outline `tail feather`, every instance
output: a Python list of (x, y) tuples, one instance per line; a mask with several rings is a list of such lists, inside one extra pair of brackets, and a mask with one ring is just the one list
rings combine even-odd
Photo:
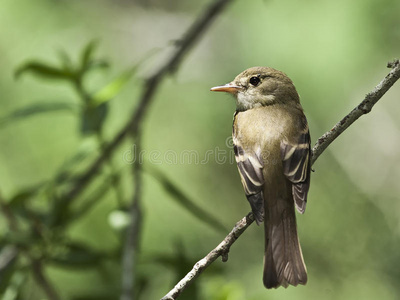
[[(280, 286), (286, 287), (289, 285), (297, 286), (299, 284), (306, 284), (307, 280), (307, 273), (300, 246), (297, 234), (296, 217), (295, 218), (294, 204), (292, 199), (278, 199), (271, 205), (265, 205), (265, 242), (264, 265), (264, 270), (263, 281), (266, 288), (276, 288)], [(270, 201), (265, 201), (270, 204)]]

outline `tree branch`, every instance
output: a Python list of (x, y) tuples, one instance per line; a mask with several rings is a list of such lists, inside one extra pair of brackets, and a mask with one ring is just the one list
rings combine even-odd
[[(365, 96), (364, 100), (329, 131), (322, 135), (317, 141), (312, 150), (312, 155), (311, 164), (313, 164), (326, 148), (345, 130), (361, 116), (370, 112), (372, 108), (399, 78), (400, 76), (400, 64), (399, 60), (388, 63), (388, 67), (392, 68), (388, 75), (369, 93)], [(233, 229), (218, 246), (202, 259), (196, 263), (191, 271), (167, 294), (160, 300), (175, 300), (192, 281), (196, 278), (212, 263), (221, 255), (223, 263), (227, 261), (230, 248), (236, 240), (254, 221), (254, 217), (252, 213), (250, 213), (237, 223)]]
[[(134, 193), (129, 212), (130, 214), (130, 223), (126, 231), (125, 242), (122, 258), (122, 288), (120, 300), (130, 300), (136, 298), (135, 288), (135, 267), (137, 259), (137, 254), (139, 246), (141, 227), (143, 215), (141, 207), (142, 183), (142, 166), (140, 160), (136, 158), (132, 169), (134, 189)], [(141, 149), (141, 132), (138, 132), (136, 136), (136, 141), (137, 153), (140, 153)]]

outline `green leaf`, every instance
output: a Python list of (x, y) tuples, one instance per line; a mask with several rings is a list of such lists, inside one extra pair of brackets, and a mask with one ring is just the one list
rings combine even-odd
[(109, 63), (105, 60), (99, 59), (95, 60), (92, 60), (88, 65), (88, 70), (92, 70), (97, 68), (98, 69), (104, 69), (109, 67)]
[(52, 182), (56, 185), (58, 185), (70, 180), (72, 180), (73, 173), (73, 169), (98, 150), (99, 146), (95, 140), (91, 139), (84, 139), (78, 147), (75, 153), (70, 157), (66, 159), (58, 170)]
[(20, 270), (13, 273), (11, 280), (5, 292), (4, 292), (2, 300), (13, 300), (20, 299), (19, 296), (21, 290), (23, 285), (26, 280), (27, 276), (26, 272)]
[[(67, 221), (69, 223), (76, 221), (83, 217), (96, 205), (105, 197), (110, 190), (113, 184), (115, 176), (119, 174), (120, 170), (116, 170), (115, 173), (110, 175), (103, 179), (100, 185), (92, 192), (86, 196), (85, 202), (72, 212), (69, 217)], [(130, 221), (128, 220), (122, 220), (120, 219), (116, 221), (120, 224), (115, 224), (115, 219), (110, 221), (110, 218), (116, 218), (110, 214), (109, 218), (110, 226), (117, 230), (123, 229), (125, 221)], [(130, 218), (129, 214), (121, 218)], [(121, 210), (117, 212), (123, 213)]]
[(112, 99), (119, 94), (122, 89), (129, 81), (132, 76), (136, 71), (136, 67), (133, 67), (133, 68), (129, 70), (124, 72), (119, 76), (109, 83), (96, 93), (92, 96), (92, 99), (91, 106), (95, 107)]
[[(41, 192), (42, 192), (48, 181), (45, 181), (26, 188), (21, 189), (7, 201), (7, 204), (14, 214), (19, 216), (25, 219), (30, 219), (30, 221), (33, 217), (43, 219), (44, 215), (41, 213), (36, 212), (31, 209), (25, 204), (35, 197)], [(26, 237), (22, 237), (26, 241), (16, 241), (22, 236), (25, 234), (19, 234), (14, 232), (11, 236), (13, 240), (14, 238), (18, 239), (13, 242), (17, 244), (27, 242), (29, 241)]]
[(228, 230), (220, 221), (209, 213), (199, 206), (191, 199), (176, 185), (164, 174), (160, 171), (153, 168), (148, 168), (147, 166), (146, 170), (162, 185), (164, 189), (172, 198), (174, 200), (194, 216), (203, 222), (217, 230), (226, 233)]
[(62, 49), (61, 49), (57, 51), (58, 56), (62, 64), (64, 70), (68, 72), (73, 73), (74, 67), (74, 66), (71, 59), (67, 53)]
[(10, 207), (14, 210), (19, 208), (20, 207), (25, 204), (25, 202), (35, 196), (38, 192), (45, 184), (46, 183), (39, 183), (39, 184), (26, 188), (23, 189), (18, 192), (13, 196), (10, 198), (8, 202)]
[(84, 134), (92, 134), (100, 131), (108, 114), (108, 103), (102, 103), (99, 105), (94, 107), (89, 104), (86, 107), (82, 114), (81, 125), (81, 132)]
[(83, 267), (98, 267), (98, 265), (106, 256), (106, 255), (88, 247), (88, 246), (79, 242), (72, 242), (65, 245), (66, 249), (62, 253), (54, 254), (49, 258), (49, 262), (57, 265), (61, 267), (72, 268), (76, 268), (80, 269)]
[(79, 110), (79, 106), (75, 104), (71, 103), (63, 102), (44, 102), (42, 103), (36, 103), (17, 110), (13, 112), (6, 116), (0, 118), (0, 127), (5, 126), (13, 122), (21, 120), (25, 120), (26, 118), (35, 116), (39, 114), (51, 112), (62, 111), (67, 111), (76, 112)]
[(7, 245), (9, 246), (7, 246), (3, 247), (0, 252), (0, 295), (3, 294), (7, 287), (16, 269), (15, 264), (18, 255), (18, 251), (16, 247)]
[[(8, 232), (4, 237), (4, 241), (5, 241), (7, 245), (14, 245), (18, 247), (18, 248), (22, 248), (27, 249), (33, 247), (34, 244), (38, 242), (38, 240), (39, 236), (31, 234), (33, 233), (31, 232), (19, 231), (15, 232)], [(27, 218), (29, 218), (29, 221), (32, 221), (32, 213), (31, 215), (29, 211)]]
[(17, 79), (23, 74), (28, 72), (34, 75), (45, 79), (58, 80), (65, 80), (70, 81), (74, 79), (74, 74), (66, 70), (55, 67), (42, 62), (36, 61), (32, 61), (26, 63), (20, 67), (15, 71), (15, 78)]
[(99, 42), (98, 40), (92, 40), (83, 49), (81, 54), (79, 70), (80, 76), (82, 76), (89, 71), (94, 69), (107, 68), (109, 67), (109, 63), (106, 60), (102, 59), (95, 59), (94, 56), (95, 50), (97, 49)]
[(92, 56), (93, 56), (95, 51), (98, 46), (99, 42), (99, 40), (95, 39), (91, 41), (83, 48), (81, 55), (81, 70), (86, 70), (92, 60)]

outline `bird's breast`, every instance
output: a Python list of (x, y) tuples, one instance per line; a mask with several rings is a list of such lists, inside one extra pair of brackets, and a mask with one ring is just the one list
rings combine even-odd
[(291, 123), (290, 117), (285, 110), (274, 106), (266, 106), (237, 113), (234, 120), (233, 129), (233, 137), (235, 144), (240, 144), (245, 151), (259, 152), (260, 151), (268, 152), (274, 156), (281, 153), (279, 152), (281, 141), (287, 137)]

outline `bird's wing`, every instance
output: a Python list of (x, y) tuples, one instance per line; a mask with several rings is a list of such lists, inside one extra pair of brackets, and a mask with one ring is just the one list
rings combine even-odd
[(257, 224), (261, 223), (264, 219), (264, 207), (263, 190), (264, 180), (262, 171), (263, 169), (263, 165), (262, 161), (257, 153), (248, 151), (245, 151), (238, 141), (234, 139), (234, 150), (235, 156), (241, 179), (245, 192), (247, 198), (251, 206)]
[(308, 126), (307, 125), (304, 130), (298, 133), (295, 139), (295, 143), (291, 143), (286, 141), (281, 141), (281, 154), (283, 165), (283, 171), (288, 180), (292, 183), (292, 193), (297, 209), (300, 213), (304, 213), (306, 205), (308, 192), (310, 184), (311, 158), (310, 137)]

